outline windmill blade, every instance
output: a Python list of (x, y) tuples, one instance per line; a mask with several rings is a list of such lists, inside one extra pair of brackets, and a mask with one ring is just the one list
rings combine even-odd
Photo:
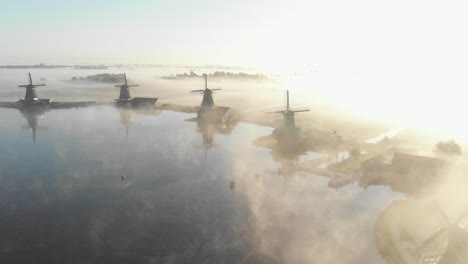
[(205, 82), (205, 89), (209, 88), (207, 86), (207, 74), (203, 74)]
[(206, 91), (201, 89), (199, 90), (193, 90), (189, 92), (193, 92), (191, 93), (195, 92), (202, 92)]
[[(435, 240), (443, 235), (449, 231), (449, 226), (441, 228), (438, 231), (433, 234), (419, 245), (416, 248), (417, 251), (421, 251), (424, 248), (430, 244)], [(459, 224), (460, 221), (467, 216), (468, 216), (468, 212), (467, 210), (460, 218), (459, 217), (455, 223), (456, 225)], [(438, 204), (437, 205), (442, 213), (443, 214), (446, 216), (444, 211), (442, 210)]]
[(15, 102), (0, 102), (0, 107), (4, 108), (8, 108), (17, 109), (19, 108), (19, 105)]
[(292, 109), (289, 111), (297, 113), (298, 112), (310, 112), (310, 109), (306, 108), (302, 108), (304, 109)]
[(186, 119), (183, 121), (190, 122), (197, 122), (200, 120), (197, 118), (189, 118), (191, 119)]
[(138, 87), (140, 86), (135, 84), (133, 85), (127, 85), (127, 87)]
[[(48, 126), (39, 126), (35, 128), (33, 128), (37, 131), (47, 132), (48, 130)], [(23, 125), (22, 124), (21, 129), (26, 130), (28, 130), (32, 128), (27, 125)]]
[(246, 107), (242, 109), (241, 109), (238, 111), (244, 113), (246, 112), (250, 112), (264, 110), (262, 109), (275, 108), (283, 105), (271, 105), (269, 106), (265, 106), (252, 108)]
[(125, 84), (127, 84), (127, 78), (125, 72), (124, 75), (123, 73), (124, 77)]
[(455, 223), (458, 224), (464, 220), (464, 218), (468, 216), (468, 211), (467, 211), (460, 217), (459, 217)]
[(280, 111), (276, 111), (266, 112), (266, 114), (276, 114), (283, 113), (287, 110), (278, 110)]
[(32, 87), (31, 86), (33, 87), (46, 86), (45, 84), (44, 84), (30, 84), (26, 85), (20, 85), (17, 87), (22, 88)]
[(217, 88), (215, 89), (211, 89), (209, 90), (214, 91), (223, 90), (221, 88)]
[(427, 246), (432, 243), (432, 242), (448, 232), (448, 228), (440, 228), (438, 231), (433, 234), (427, 239), (421, 243), (421, 244), (416, 247), (416, 251), (420, 251)]
[(32, 84), (32, 80), (31, 73), (28, 73), (29, 79), (29, 84)]

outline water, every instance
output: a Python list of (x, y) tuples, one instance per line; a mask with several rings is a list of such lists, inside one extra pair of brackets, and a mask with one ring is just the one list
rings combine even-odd
[[(131, 111), (118, 109), (109, 104), (86, 108), (48, 111), (39, 115), (28, 115), (14, 109), (0, 109), (0, 234), (0, 263), (307, 263), (387, 263), (382, 254), (385, 250), (397, 248), (395, 255), (402, 254), (399, 245), (406, 245), (404, 239), (393, 241), (395, 234), (383, 235), (387, 229), (394, 230), (392, 214), (401, 204), (418, 205), (404, 194), (396, 193), (386, 186), (379, 185), (363, 189), (356, 183), (335, 190), (328, 187), (329, 178), (284, 168), (284, 175), (279, 175), (280, 168), (291, 163), (273, 159), (271, 150), (253, 145), (255, 139), (271, 134), (274, 128), (239, 122), (230, 133), (218, 133), (200, 128), (196, 122), (187, 122), (196, 115), (166, 111)], [(101, 103), (111, 102), (118, 92), (108, 84), (76, 84), (67, 82), (71, 77), (99, 73), (103, 71), (82, 71), (71, 69), (33, 70), (33, 78), (46, 77), (48, 86), (38, 88), (38, 96), (64, 101), (95, 100)], [(187, 96), (187, 82), (170, 82), (157, 79), (156, 69), (166, 74), (175, 73), (166, 68), (124, 69), (142, 86), (132, 91), (136, 97), (163, 93)], [(14, 87), (25, 82), (25, 70), (4, 70), (0, 71), (1, 101), (16, 101), (24, 92)], [(301, 164), (330, 154), (311, 151), (297, 157), (296, 162)], [(123, 69), (109, 69), (104, 72), (119, 72)], [(397, 245), (382, 246), (390, 240)], [(254, 89), (263, 89), (248, 82), (242, 85), (254, 85)], [(426, 232), (421, 237), (426, 238), (432, 233)], [(168, 101), (162, 96), (160, 103)], [(344, 152), (336, 155), (347, 156)]]
[(375, 137), (369, 139), (365, 141), (367, 143), (374, 144), (384, 141), (382, 140), (390, 139), (396, 136), (405, 130), (405, 128), (395, 128), (383, 133), (382, 133)]
[[(81, 263), (92, 262), (133, 263), (188, 262), (239, 263), (240, 259), (248, 263), (298, 263), (318, 258), (311, 253), (333, 254), (335, 261), (343, 258), (335, 252), (345, 250), (348, 264), (372, 259), (374, 263), (384, 263), (375, 248), (373, 234), (373, 225), (380, 209), (396, 197), (387, 188), (379, 187), (364, 192), (356, 186), (349, 186), (337, 192), (327, 187), (327, 180), (318, 176), (301, 174), (289, 178), (284, 194), (285, 179), (267, 171), (277, 169), (278, 163), (272, 160), (269, 151), (252, 145), (254, 139), (272, 132), (271, 128), (239, 123), (230, 135), (215, 134), (213, 146), (205, 152), (202, 137), (196, 123), (184, 121), (194, 115), (166, 111), (153, 115), (131, 114), (131, 122), (122, 119), (121, 111), (109, 105), (79, 109), (50, 111), (39, 117), (36, 142), (32, 138), (32, 129), (28, 127), (27, 120), (16, 110), (0, 109), (2, 136), (0, 140), (0, 204), (1, 218), (0, 259), (19, 261), (39, 261), (45, 263)], [(359, 249), (351, 247), (359, 233)], [(233, 180), (236, 184), (235, 192), (230, 192), (229, 184)]]

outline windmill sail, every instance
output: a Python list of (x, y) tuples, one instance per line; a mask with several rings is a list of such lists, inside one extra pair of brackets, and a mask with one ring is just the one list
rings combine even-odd
[(295, 128), (295, 121), (294, 116), (295, 118), (295, 113), (304, 112), (308, 112), (311, 110), (307, 108), (296, 109), (292, 109), (290, 108), (289, 95), (289, 90), (287, 90), (286, 95), (286, 109), (284, 110), (275, 111), (271, 112), (267, 112), (267, 114), (278, 114), (282, 112), (285, 125), (285, 127), (291, 128)]

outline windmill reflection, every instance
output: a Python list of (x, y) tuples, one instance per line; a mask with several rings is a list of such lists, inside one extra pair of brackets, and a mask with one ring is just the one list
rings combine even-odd
[(138, 115), (153, 116), (159, 116), (161, 112), (162, 111), (158, 109), (153, 107), (141, 108), (133, 108), (121, 107), (120, 109), (119, 107), (120, 113), (120, 117), (121, 123), (125, 128), (125, 133), (128, 138), (129, 134), (129, 131), (132, 124), (132, 115), (134, 114)]
[(198, 131), (199, 131), (202, 137), (203, 143), (203, 147), (205, 151), (205, 158), (207, 159), (208, 150), (212, 148), (215, 135), (218, 133), (227, 135), (231, 133), (237, 124), (237, 120), (231, 119), (227, 122), (223, 122), (222, 118), (216, 118), (220, 116), (225, 116), (229, 115), (228, 111), (219, 111), (219, 108), (208, 111), (204, 110), (203, 114), (197, 114), (197, 118), (189, 119), (185, 121), (197, 122)]
[(24, 108), (20, 109), (20, 113), (26, 118), (28, 124), (28, 128), (31, 129), (33, 142), (36, 143), (36, 137), (37, 131), (40, 127), (39, 128), (38, 121), (39, 117), (43, 115), (47, 112), (47, 108), (42, 108), (37, 107), (33, 108)]

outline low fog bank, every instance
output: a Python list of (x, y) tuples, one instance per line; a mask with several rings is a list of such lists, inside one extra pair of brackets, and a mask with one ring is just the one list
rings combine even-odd
[[(424, 103), (423, 108), (416, 111), (409, 103), (410, 99), (400, 94), (400, 90), (365, 89), (368, 85), (359, 73), (349, 73), (318, 71), (304, 72), (296, 74), (282, 75), (270, 74), (249, 69), (152, 67), (121, 66), (101, 70), (68, 68), (52, 69), (0, 69), (1, 101), (16, 100), (23, 96), (23, 91), (16, 86), (27, 82), (26, 73), (31, 70), (34, 83), (46, 83), (47, 86), (38, 88), (38, 96), (58, 101), (83, 101), (95, 100), (101, 103), (110, 103), (119, 95), (114, 83), (88, 82), (72, 82), (72, 77), (81, 78), (102, 73), (117, 74), (126, 73), (130, 84), (139, 84), (139, 87), (131, 88), (132, 97), (159, 97), (158, 104), (177, 104), (195, 106), (200, 104), (201, 98), (200, 94), (192, 94), (189, 90), (204, 89), (204, 81), (200, 78), (163, 79), (164, 76), (179, 75), (192, 71), (198, 76), (204, 73), (226, 72), (236, 74), (244, 72), (253, 76), (259, 74), (265, 77), (260, 79), (242, 78), (210, 78), (207, 86), (211, 88), (222, 88), (214, 94), (215, 104), (223, 106), (230, 106), (240, 113), (244, 120), (258, 124), (274, 126), (278, 123), (281, 116), (266, 118), (265, 112), (284, 109), (286, 105), (285, 90), (290, 90), (290, 100), (291, 108), (309, 108), (311, 112), (296, 114), (296, 122), (299, 127), (328, 131), (336, 131), (347, 139), (364, 141), (379, 134), (397, 127), (413, 127), (418, 130), (427, 128), (425, 120), (433, 115), (432, 123), (441, 122), (438, 131), (445, 131), (446, 136), (439, 139), (454, 138), (461, 141), (462, 131), (454, 131), (447, 123), (443, 123), (439, 114), (432, 114), (445, 110), (441, 108), (426, 112), (428, 102)], [(419, 111), (421, 118), (414, 118)], [(413, 104), (420, 102), (415, 100)]]
[[(310, 107), (311, 112), (298, 114), (296, 118), (298, 126), (327, 131), (337, 130), (349, 138), (363, 140), (392, 128), (393, 126), (372, 120), (332, 105), (332, 103), (323, 99), (323, 88), (311, 86), (304, 88), (304, 82), (299, 86), (290, 80), (303, 79), (299, 76), (290, 75), (286, 76), (264, 74), (269, 78), (256, 79), (242, 78), (214, 78), (208, 80), (208, 88), (222, 88), (214, 94), (215, 104), (222, 106), (229, 106), (240, 113), (244, 120), (258, 124), (275, 126), (281, 117), (275, 116), (271, 119), (266, 119), (265, 112), (286, 109), (286, 99), (285, 90), (290, 89), (290, 100), (292, 108)], [(24, 96), (22, 91), (16, 86), (27, 82), (26, 71), (31, 71), (34, 83), (47, 83), (46, 87), (38, 87), (37, 92), (39, 97), (50, 98), (54, 101), (83, 101), (95, 100), (101, 103), (110, 103), (117, 97), (119, 92), (114, 83), (86, 82), (70, 82), (73, 77), (77, 78), (106, 73), (115, 74), (126, 73), (130, 84), (140, 85), (130, 90), (133, 97), (159, 97), (158, 104), (168, 103), (195, 106), (199, 105), (202, 97), (189, 91), (204, 88), (204, 81), (199, 78), (174, 80), (161, 78), (168, 75), (188, 72), (184, 69), (164, 68), (140, 68), (124, 67), (122, 68), (110, 68), (103, 70), (83, 70), (70, 68), (62, 69), (43, 69), (23, 70), (1, 69), (0, 74), (0, 84), (3, 88), (0, 92), (1, 101), (16, 100)], [(238, 73), (245, 70), (235, 71), (231, 69), (195, 69), (197, 75), (219, 71)], [(250, 74), (258, 74), (254, 71), (244, 71)]]

